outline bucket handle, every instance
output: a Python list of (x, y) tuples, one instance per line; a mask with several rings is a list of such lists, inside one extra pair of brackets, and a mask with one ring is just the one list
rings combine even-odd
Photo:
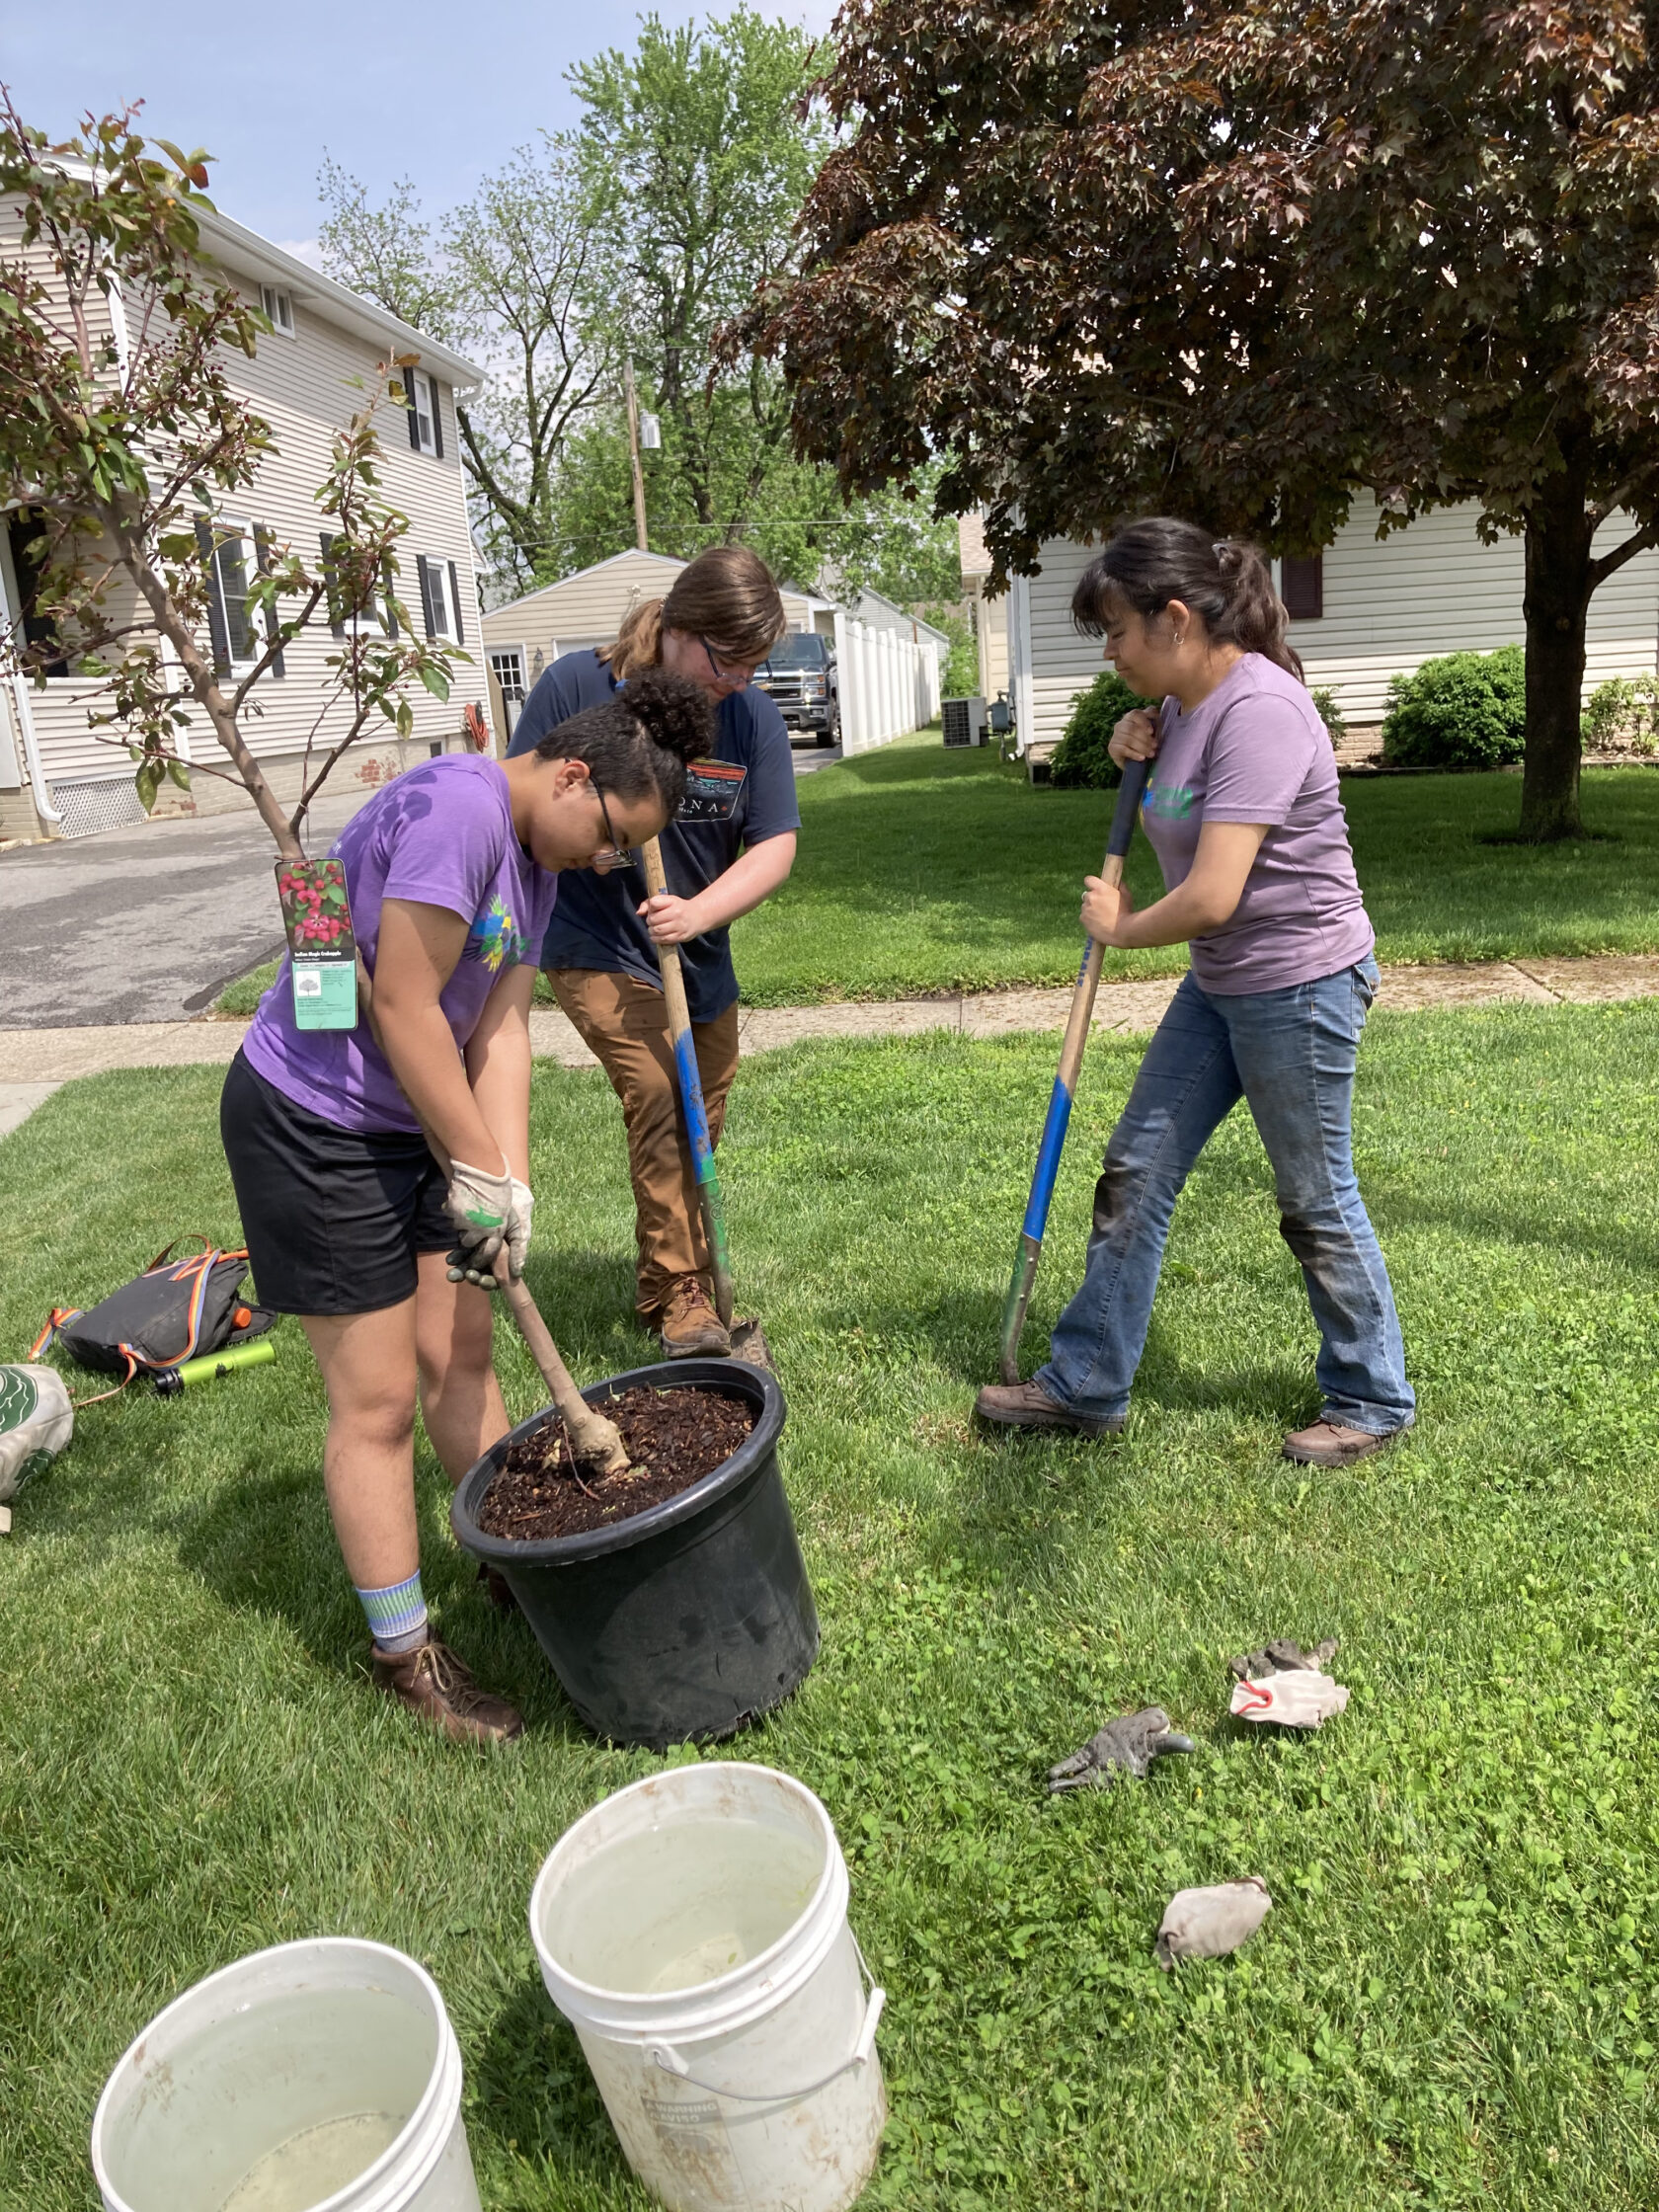
[(852, 1941), (861, 1973), (869, 1992), (863, 2022), (851, 2056), (819, 2080), (800, 2088), (761, 2094), (742, 2093), (701, 2082), (691, 2075), (687, 2064), (672, 2046), (660, 2045), (651, 2054), (658, 2068), (703, 2094), (749, 2104), (764, 2104), (796, 2100), (816, 2094), (853, 2068), (865, 2065), (873, 2055), (875, 2034), (886, 2003), (886, 1990), (875, 1983), (855, 1936)]

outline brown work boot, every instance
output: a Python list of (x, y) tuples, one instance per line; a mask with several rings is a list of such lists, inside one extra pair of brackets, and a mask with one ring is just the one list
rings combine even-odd
[(1403, 1428), (1381, 1433), (1358, 1430), (1322, 1418), (1305, 1429), (1286, 1436), (1283, 1446), (1283, 1457), (1295, 1462), (1331, 1467), (1342, 1467), (1381, 1452), (1405, 1432)]
[(409, 1653), (391, 1655), (371, 1646), (373, 1680), (419, 1717), (436, 1727), (453, 1741), (482, 1744), (514, 1741), (523, 1732), (522, 1716), (505, 1700), (481, 1690), (464, 1664), (441, 1642), (434, 1638)]
[(726, 1358), (730, 1353), (730, 1338), (698, 1275), (688, 1274), (674, 1281), (660, 1308), (658, 1318), (662, 1349), (669, 1359), (705, 1356)]
[(997, 1385), (982, 1388), (977, 1397), (974, 1410), (979, 1419), (990, 1425), (1014, 1429), (1055, 1430), (1090, 1437), (1099, 1437), (1121, 1433), (1126, 1424), (1126, 1415), (1100, 1419), (1077, 1415), (1054, 1400), (1034, 1381), (1007, 1386)]

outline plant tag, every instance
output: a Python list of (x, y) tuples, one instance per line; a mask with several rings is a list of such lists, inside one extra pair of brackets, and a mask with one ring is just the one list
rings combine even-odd
[(350, 1030), (357, 1026), (356, 948), (349, 908), (344, 865), (337, 857), (312, 861), (278, 862), (276, 872), (291, 962), (291, 988), (296, 1028), (303, 1030)]

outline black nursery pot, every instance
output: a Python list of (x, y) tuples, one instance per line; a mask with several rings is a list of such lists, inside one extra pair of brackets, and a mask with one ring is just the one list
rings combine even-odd
[(731, 1459), (678, 1495), (609, 1527), (559, 1540), (528, 1541), (494, 1538), (479, 1528), (477, 1514), (510, 1447), (556, 1417), (548, 1407), (514, 1429), (475, 1464), (454, 1493), (450, 1520), (461, 1546), (503, 1573), (578, 1714), (601, 1739), (653, 1747), (728, 1736), (786, 1698), (808, 1674), (819, 1648), (819, 1623), (776, 1457), (787, 1408), (775, 1378), (742, 1362), (689, 1359), (632, 1370), (588, 1387), (582, 1395), (593, 1406), (634, 1386), (712, 1389), (748, 1400), (755, 1427)]

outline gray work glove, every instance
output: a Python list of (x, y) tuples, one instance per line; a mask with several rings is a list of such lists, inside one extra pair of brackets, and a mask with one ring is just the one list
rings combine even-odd
[(1086, 1786), (1102, 1786), (1111, 1783), (1121, 1772), (1144, 1779), (1155, 1758), (1170, 1753), (1189, 1754), (1196, 1748), (1191, 1738), (1170, 1731), (1169, 1716), (1161, 1707), (1150, 1707), (1109, 1722), (1077, 1752), (1049, 1770), (1050, 1794)]
[(1269, 1642), (1259, 1649), (1234, 1657), (1227, 1662), (1228, 1670), (1239, 1680), (1263, 1680), (1276, 1673), (1299, 1671), (1321, 1671), (1325, 1662), (1335, 1655), (1340, 1646), (1336, 1638), (1326, 1638), (1310, 1651), (1304, 1652), (1292, 1639), (1280, 1639)]
[(1156, 1962), (1168, 1972), (1179, 1959), (1223, 1957), (1242, 1946), (1255, 1933), (1273, 1906), (1264, 1879), (1254, 1876), (1216, 1886), (1185, 1889), (1177, 1893), (1166, 1908), (1155, 1939)]
[(453, 1160), (444, 1206), (457, 1233), (457, 1247), (449, 1253), (448, 1279), (454, 1282), (464, 1280), (484, 1289), (494, 1288), (496, 1255), (506, 1249), (510, 1276), (521, 1277), (532, 1225), (533, 1198), (527, 1186), (508, 1173), (496, 1174)]

